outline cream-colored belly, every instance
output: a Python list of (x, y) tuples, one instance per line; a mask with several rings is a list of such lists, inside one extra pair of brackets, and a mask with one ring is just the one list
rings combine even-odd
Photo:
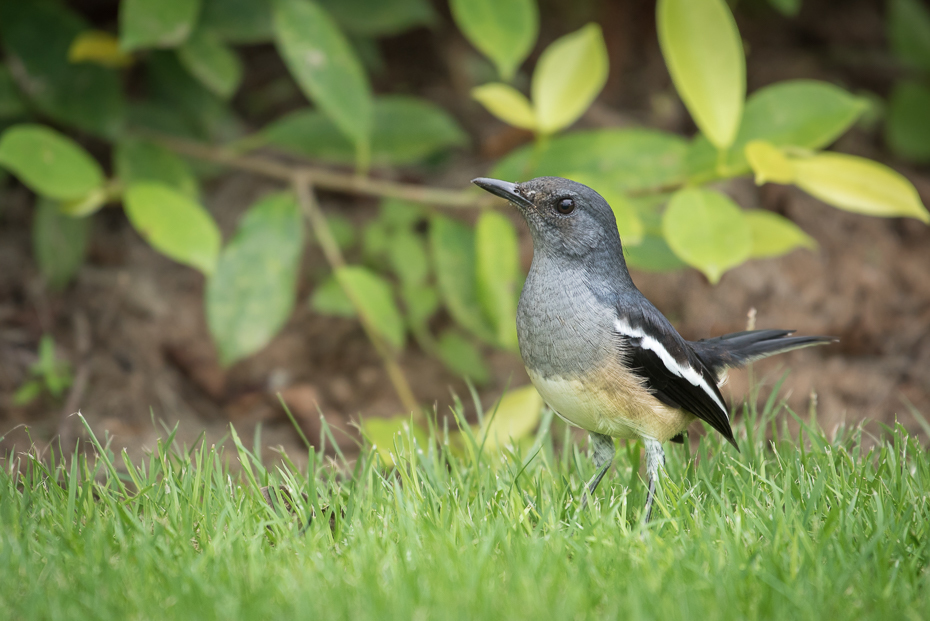
[(685, 411), (667, 406), (651, 395), (638, 379), (631, 374), (616, 370), (606, 370), (597, 376), (587, 376), (583, 378), (564, 378), (557, 376), (544, 377), (527, 368), (530, 379), (548, 405), (567, 421), (586, 430), (618, 438), (626, 439), (644, 437), (664, 442), (685, 430), (695, 417)]

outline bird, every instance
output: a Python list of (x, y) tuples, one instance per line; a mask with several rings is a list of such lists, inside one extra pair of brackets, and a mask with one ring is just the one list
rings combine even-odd
[(664, 442), (684, 442), (683, 433), (696, 418), (705, 421), (739, 451), (731, 424), (729, 408), (717, 385), (725, 371), (769, 356), (801, 348), (835, 342), (836, 338), (824, 336), (791, 336), (795, 331), (774, 329), (744, 331), (697, 341), (685, 340), (662, 313), (636, 287), (629, 272), (613, 211), (607, 201), (591, 187), (560, 177), (539, 177), (519, 184), (488, 178), (476, 178), (471, 183), (515, 205), (530, 228), (534, 256), (518, 302), (516, 321), (519, 350), (531, 382), (552, 410), (564, 421), (588, 431), (596, 473), (586, 484), (583, 508), (612, 464), (616, 449), (613, 439), (642, 439), (645, 449), (648, 492), (643, 514), (645, 523), (651, 518), (659, 472), (665, 463)]

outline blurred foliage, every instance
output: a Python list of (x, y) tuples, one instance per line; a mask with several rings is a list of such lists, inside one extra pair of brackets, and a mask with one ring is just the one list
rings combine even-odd
[[(120, 0), (115, 32), (111, 23), (91, 24), (65, 2), (0, 0), (0, 34), (4, 57), (0, 72), (0, 166), (38, 195), (33, 234), (36, 261), (49, 287), (66, 287), (83, 262), (93, 213), (108, 205), (122, 205), (130, 225), (158, 252), (204, 273), (206, 316), (222, 362), (228, 365), (263, 348), (285, 324), (295, 305), (305, 240), (302, 208), (289, 192), (262, 198), (245, 213), (233, 238), (224, 242), (212, 214), (202, 205), (201, 178), (217, 170), (173, 149), (169, 137), (204, 143), (227, 154), (273, 149), (325, 166), (353, 166), (361, 179), (373, 167), (440, 166), (446, 151), (467, 146), (470, 139), (447, 108), (417, 96), (384, 72), (376, 95), (368, 73), (383, 64), (376, 42), (412, 29), (441, 27), (442, 16), (428, 0)], [(608, 78), (609, 59), (601, 25), (591, 22), (541, 48), (537, 42), (541, 17), (535, 0), (450, 0), (449, 12), (460, 33), (493, 65), (498, 81), (472, 85), (472, 97), (503, 122), (533, 133), (534, 143), (517, 148), (492, 165), (491, 175), (514, 181), (547, 174), (575, 178), (597, 189), (611, 202), (631, 266), (662, 271), (692, 266), (716, 283), (724, 272), (752, 258), (774, 256), (816, 244), (792, 222), (772, 213), (742, 209), (711, 184), (752, 173), (758, 182), (793, 184), (835, 207), (859, 213), (930, 220), (911, 183), (879, 162), (823, 151), (857, 121), (869, 104), (833, 84), (808, 80), (782, 81), (747, 95), (743, 41), (725, 0), (657, 0), (658, 40), (676, 90), (700, 131), (693, 139), (648, 128), (569, 130), (597, 98)], [(394, 358), (412, 340), (454, 372), (480, 385), (491, 377), (483, 356), (486, 347), (517, 350), (514, 315), (522, 280), (516, 231), (508, 218), (486, 209), (473, 226), (433, 208), (426, 192), (423, 204), (384, 197), (375, 216), (361, 223), (330, 213), (314, 232), (334, 271), (318, 281), (308, 301), (317, 312), (358, 317)], [(930, 161), (930, 12), (917, 0), (889, 0), (888, 27), (892, 48), (911, 73), (892, 92), (886, 131), (892, 150), (915, 161)], [(291, 76), (248, 94), (244, 45), (273, 46)], [(524, 395), (500, 403), (501, 428), (519, 436), (542, 407)], [(275, 110), (288, 93), (300, 93), (311, 103), (249, 131), (239, 109)], [(366, 428), (385, 447), (400, 424)], [(770, 0), (785, 16), (798, 13), (798, 0)], [(347, 252), (348, 265), (332, 259), (333, 252)], [(475, 436), (492, 440), (490, 422)]]

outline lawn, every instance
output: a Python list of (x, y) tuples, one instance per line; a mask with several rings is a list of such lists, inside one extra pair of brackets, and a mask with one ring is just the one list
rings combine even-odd
[[(373, 451), (350, 464), (311, 453), (310, 472), (299, 472), (287, 459), (266, 469), (232, 432), (224, 448), (200, 444), (189, 449), (177, 446), (169, 435), (143, 464), (96, 446), (101, 459), (51, 463), (24, 454), (4, 462), (0, 479), (0, 618), (188, 619), (279, 618), (517, 619), (622, 618), (688, 619), (747, 618), (812, 619), (926, 619), (930, 614), (930, 463), (926, 450), (899, 426), (877, 440), (852, 427), (829, 437), (779, 405), (773, 396), (760, 413), (747, 408), (736, 427), (741, 453), (709, 435), (695, 449), (671, 444), (654, 521), (646, 526), (638, 521), (645, 494), (640, 473), (641, 445), (621, 446), (614, 467), (588, 510), (582, 510), (580, 490), (594, 468), (583, 447), (562, 451), (563, 428), (546, 417), (537, 436), (514, 451), (490, 453), (473, 442), (450, 448), (445, 430), (433, 430), (439, 442), (422, 446), (400, 435), (395, 446), (399, 466), (384, 468)], [(264, 486), (294, 490), (289, 499), (275, 493), (272, 507), (262, 496)], [(801, 434), (788, 434), (785, 420), (801, 421)]]

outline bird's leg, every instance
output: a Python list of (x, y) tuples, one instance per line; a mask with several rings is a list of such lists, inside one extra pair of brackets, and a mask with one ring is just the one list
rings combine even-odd
[(609, 436), (592, 432), (590, 432), (590, 439), (594, 463), (598, 470), (586, 486), (582, 506), (582, 510), (586, 507), (589, 498), (593, 494), (612, 463), (615, 453), (615, 447), (613, 439)]
[(664, 466), (665, 462), (665, 456), (661, 443), (654, 439), (644, 438), (644, 442), (646, 455), (646, 466), (648, 481), (648, 493), (644, 513), (645, 517), (644, 521), (648, 523), (650, 521), (655, 495), (656, 484), (658, 477), (660, 467)]

